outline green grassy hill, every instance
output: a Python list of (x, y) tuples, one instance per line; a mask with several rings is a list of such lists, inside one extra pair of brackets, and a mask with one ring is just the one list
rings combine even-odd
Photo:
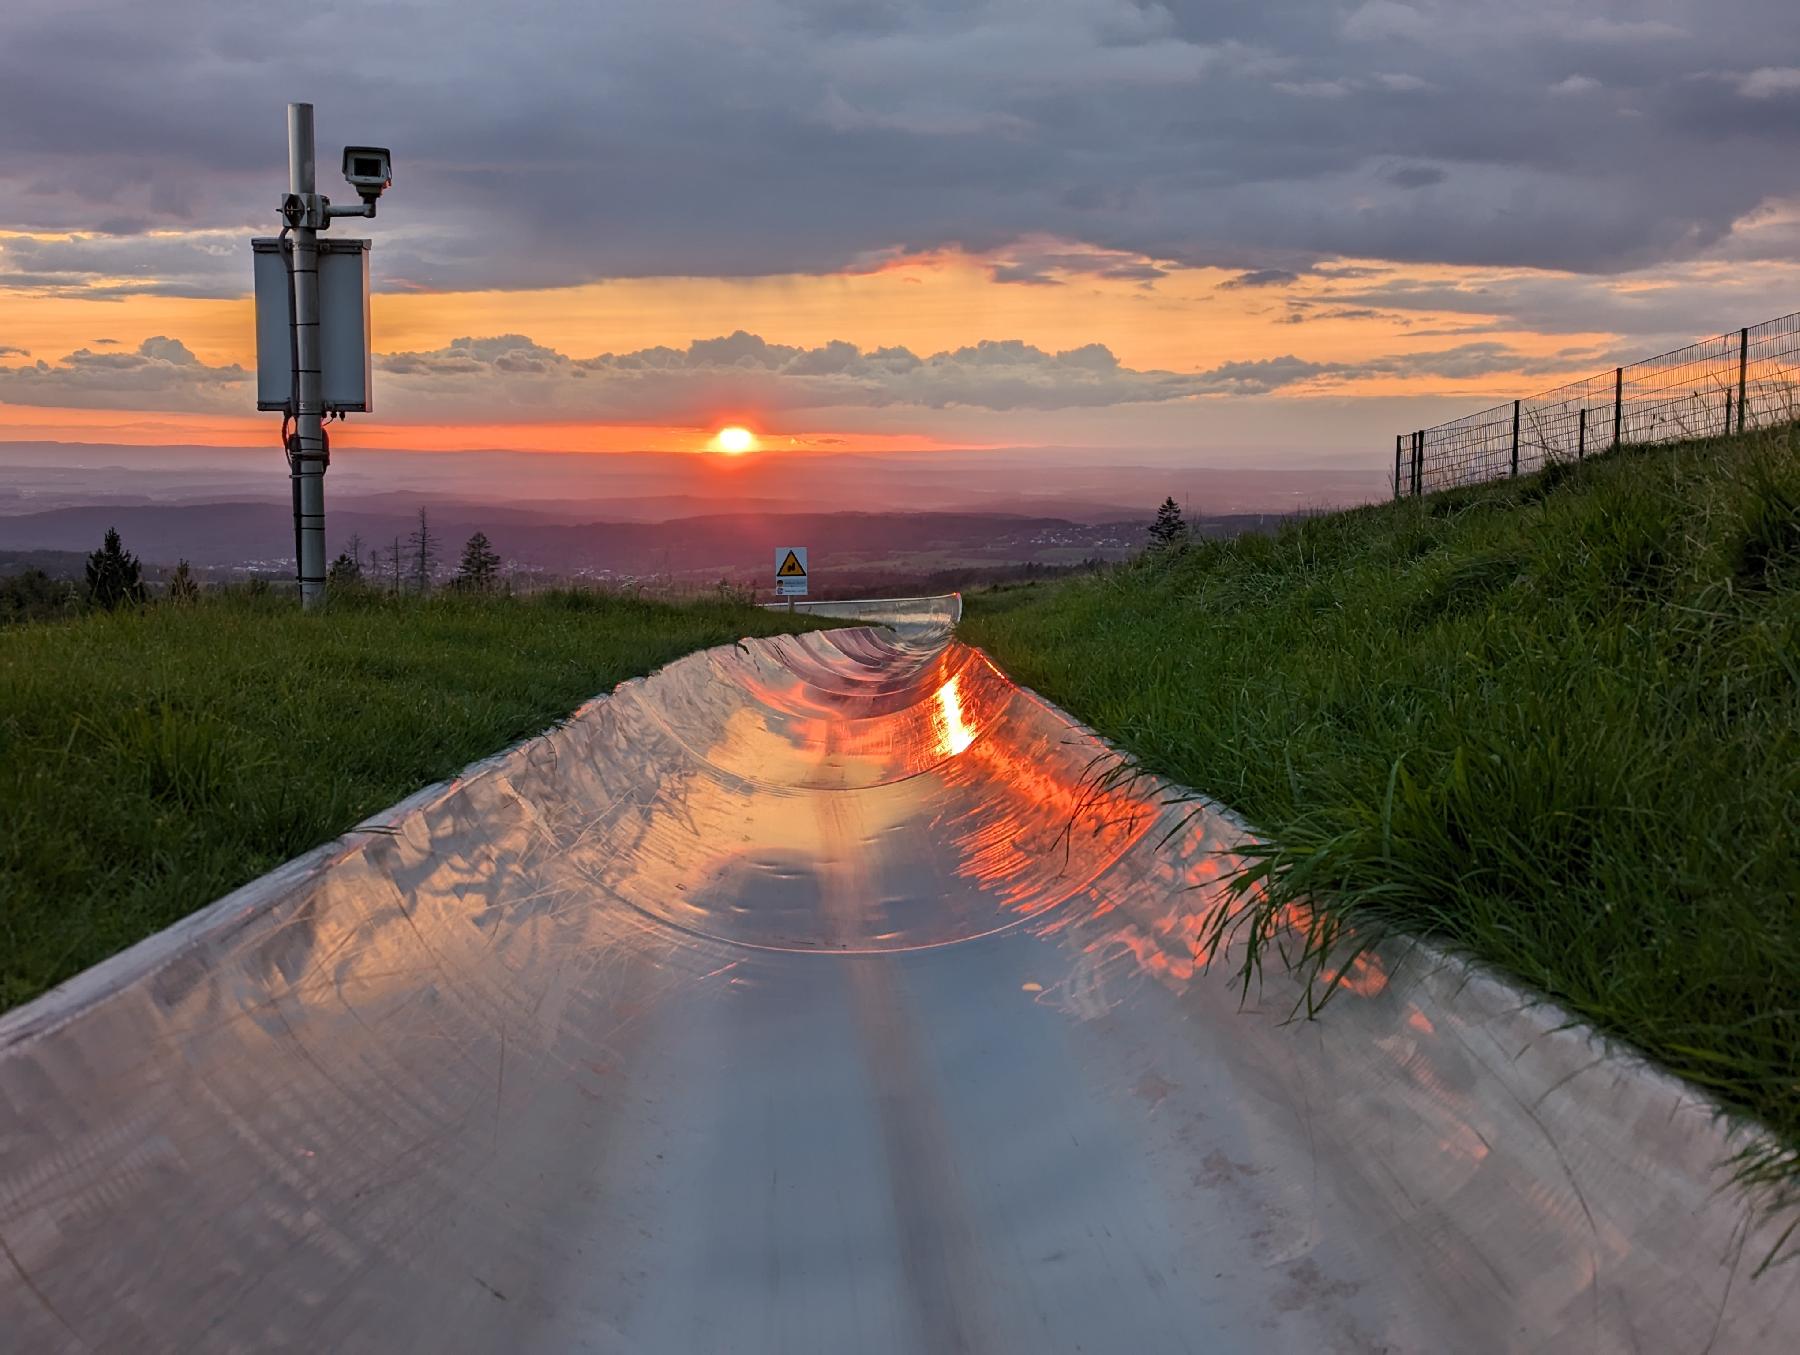
[(688, 652), (745, 636), (812, 628), (822, 623), (721, 601), (671, 605), (597, 593), (547, 594), (521, 600), (446, 595), (426, 601), (345, 594), (320, 613), (302, 614), (290, 599), (237, 593), (0, 631), (0, 1008), (23, 1001), (435, 780), (554, 723), (586, 699)]
[(1268, 537), (1204, 544), (1083, 579), (969, 596), (962, 632), (1010, 671), (1104, 733), (1150, 768), (1241, 811), (1271, 842), (1249, 874), (1270, 888), (1243, 916), (1264, 927), (1279, 904), (1304, 897), (1318, 909), (1311, 959), (1394, 928), (1430, 936), (1499, 966), (1800, 1144), (1800, 474), (1800, 434), (1788, 431), (1616, 453), (1526, 478), (1315, 518)]

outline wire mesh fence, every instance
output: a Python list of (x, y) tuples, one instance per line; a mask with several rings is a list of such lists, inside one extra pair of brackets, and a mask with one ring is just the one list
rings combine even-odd
[(1800, 311), (1552, 389), (1535, 396), (1498, 405), (1434, 427), (1396, 436), (1393, 493), (1398, 497), (1528, 473), (1555, 461), (1576, 461), (1622, 444), (1668, 442), (1790, 422), (1800, 417)]

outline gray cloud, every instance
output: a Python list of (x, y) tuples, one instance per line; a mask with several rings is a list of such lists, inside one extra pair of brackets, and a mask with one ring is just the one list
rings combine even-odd
[(244, 234), (202, 230), (182, 235), (102, 234), (54, 238), (0, 237), (0, 286), (57, 298), (108, 300), (139, 294), (228, 299), (247, 290), (250, 253)]
[(993, 281), (1004, 283), (1014, 283), (1039, 286), (1054, 286), (1061, 285), (1058, 279), (1052, 277), (1045, 273), (1020, 264), (1000, 264), (993, 267), (990, 272)]
[(0, 368), (0, 403), (45, 407), (241, 413), (255, 406), (247, 371), (236, 365), (212, 366), (201, 362), (181, 341), (163, 336), (146, 338), (133, 353), (99, 353), (83, 348), (53, 364), (43, 361)]
[(1528, 355), (1502, 342), (1478, 341), (1439, 351), (1385, 355), (1358, 362), (1324, 363), (1304, 360), (1291, 354), (1268, 359), (1230, 362), (1201, 373), (1198, 379), (1206, 389), (1232, 395), (1264, 395), (1306, 383), (1340, 385), (1375, 377), (1438, 376), (1465, 380), (1502, 374), (1533, 376), (1564, 373), (1588, 363), (1598, 365), (1604, 358), (1595, 350), (1572, 348), (1544, 357)]
[(1071, 247), (1067, 242), (1030, 239), (1013, 243), (1000, 252), (990, 269), (992, 280), (1033, 285), (1054, 285), (1072, 278), (1089, 277), (1136, 281), (1149, 286), (1168, 274), (1168, 267), (1127, 252), (1089, 247)]
[(1202, 381), (1214, 392), (1236, 395), (1256, 395), (1265, 394), (1315, 378), (1331, 369), (1327, 365), (1304, 360), (1290, 354), (1274, 358), (1228, 362), (1211, 369), (1201, 375)]
[(1286, 312), (1278, 319), (1278, 323), (1294, 325), (1323, 319), (1354, 320), (1373, 320), (1410, 325), (1412, 321), (1402, 316), (1365, 307), (1319, 307), (1314, 303), (1302, 300), (1288, 299)]
[(1384, 176), (1387, 182), (1404, 189), (1414, 189), (1442, 183), (1448, 176), (1443, 169), (1433, 166), (1402, 166), (1390, 171)]
[(1283, 286), (1296, 282), (1300, 276), (1297, 272), (1285, 269), (1269, 268), (1242, 273), (1220, 285), (1226, 289), (1235, 289)]
[(698, 411), (739, 409), (766, 412), (837, 407), (1015, 410), (1050, 410), (1167, 401), (1202, 393), (1207, 387), (1192, 375), (1125, 368), (1099, 343), (1052, 354), (1017, 340), (992, 340), (923, 357), (903, 347), (868, 349), (838, 340), (813, 348), (779, 345), (741, 331), (725, 337), (693, 341), (684, 350), (664, 346), (577, 360), (519, 335), (459, 339), (441, 350), (383, 355), (376, 361), (397, 401), (408, 408), (483, 411), (483, 417), (504, 417), (510, 407), (529, 408), (541, 415), (635, 421), (692, 420)]
[[(312, 9), (272, 43), (264, 11), (232, 0), (69, 6), (61, 0), (12, 0), (0, 13), (0, 227), (93, 231), (156, 256), (139, 288), (202, 295), (243, 290), (249, 269), (239, 254), (187, 253), (156, 230), (268, 231), (283, 177), (281, 99), (303, 92), (318, 101), (323, 162), (347, 139), (393, 144), (399, 176), (374, 233), (381, 277), (411, 287), (528, 287), (614, 276), (835, 271), (876, 250), (961, 246), (983, 254), (1032, 236), (1082, 242), (1159, 266), (1210, 264), (1250, 273), (1345, 257), (1615, 272), (1704, 253), (1767, 195), (1800, 191), (1791, 145), (1800, 133), (1800, 35), (1789, 0), (1665, 0), (1647, 20), (1638, 0), (1598, 0), (1574, 14), (1562, 0), (1371, 0), (1353, 8), (1326, 0), (1223, 6), (1204, 0), (979, 0), (957, 5), (890, 0), (616, 0), (601, 13), (575, 0), (440, 0), (423, 23), (416, 3), (357, 5), (354, 42), (344, 41), (345, 10)], [(9, 261), (14, 286), (130, 291), (138, 275), (88, 246)], [(1443, 190), (1421, 195), (1393, 176), (1393, 164), (1435, 166), (1449, 175)], [(1056, 271), (1001, 263), (1011, 281), (1057, 281)]]
[(1793, 264), (1800, 251), (1800, 221), (1782, 220), (1747, 234), (1742, 258), (1778, 260), (1750, 269), (1685, 278), (1679, 286), (1620, 287), (1605, 279), (1564, 278), (1532, 274), (1492, 277), (1464, 283), (1413, 280), (1398, 276), (1353, 280), (1351, 286), (1333, 287), (1318, 302), (1416, 315), (1421, 312), (1469, 316), (1467, 324), (1413, 331), (1415, 337), (1524, 331), (1551, 334), (1609, 333), (1626, 337), (1630, 346), (1620, 353), (1628, 359), (1635, 350), (1660, 351), (1737, 324), (1756, 323), (1790, 307), (1800, 276)]
[[(1535, 375), (1601, 361), (1590, 349), (1566, 349), (1549, 357), (1532, 357), (1498, 341), (1473, 341), (1444, 350), (1380, 356), (1354, 363), (1312, 361), (1292, 355), (1226, 363), (1196, 374), (1128, 368), (1098, 342), (1054, 353), (1018, 340), (990, 340), (921, 357), (903, 346), (864, 349), (840, 340), (809, 348), (780, 344), (740, 331), (675, 347), (663, 346), (577, 359), (519, 334), (459, 339), (440, 349), (377, 355), (382, 413), (404, 418), (506, 420), (517, 416), (679, 424), (728, 412), (773, 415), (802, 410), (911, 408), (1009, 413), (1091, 410), (1164, 404), (1206, 396), (1267, 394), (1306, 383), (1343, 386), (1371, 377), (1432, 375), (1471, 379), (1501, 373)], [(249, 373), (237, 365), (205, 365), (181, 341), (157, 335), (130, 353), (99, 353), (83, 348), (59, 361), (0, 366), (0, 403), (78, 408), (244, 412), (254, 403)]]
[(1762, 67), (1737, 77), (1735, 82), (1740, 93), (1747, 98), (1760, 99), (1787, 98), (1800, 98), (1800, 68), (1790, 67)]

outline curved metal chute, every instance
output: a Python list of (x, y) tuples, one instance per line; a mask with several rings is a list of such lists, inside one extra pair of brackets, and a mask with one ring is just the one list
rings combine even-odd
[(0, 1324), (11, 1350), (1077, 1351), (1764, 1351), (1793, 1347), (1800, 1311), (1793, 1269), (1750, 1276), (1782, 1221), (1752, 1215), (1719, 1166), (1735, 1142), (1702, 1100), (1496, 980), (1420, 950), (1370, 952), (1318, 1022), (1289, 1021), (1296, 990), (1276, 971), (1248, 1001), (1193, 948), (1242, 832), (1225, 813), (1118, 767), (1096, 738), (949, 637), (955, 599), (868, 608), (869, 628), (755, 640), (691, 656), (586, 706), (565, 724), (426, 792), (0, 1021)]

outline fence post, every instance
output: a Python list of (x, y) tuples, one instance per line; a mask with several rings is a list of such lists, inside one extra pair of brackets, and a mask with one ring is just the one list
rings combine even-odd
[[(1745, 428), (1745, 415), (1747, 376), (1748, 326), (1740, 329), (1739, 374), (1736, 431), (1741, 434)], [(1730, 431), (1729, 418), (1726, 431)]]
[(1420, 496), (1422, 491), (1422, 477), (1424, 442), (1424, 430), (1419, 430), (1414, 435), (1412, 475), (1412, 493), (1415, 498)]
[(1516, 477), (1519, 472), (1519, 441), (1521, 401), (1515, 398), (1512, 418), (1511, 441), (1511, 476)]
[(1394, 496), (1397, 502), (1401, 497), (1401, 474), (1402, 446), (1404, 435), (1396, 434), (1394, 470)]
[(1588, 409), (1584, 406), (1579, 410), (1578, 425), (1578, 462), (1584, 460), (1585, 448), (1587, 415)]
[(1622, 366), (1615, 369), (1615, 392), (1612, 448), (1617, 451), (1621, 441), (1622, 421), (1622, 374), (1623, 370)]
[(1728, 386), (1725, 393), (1724, 422), (1723, 429), (1724, 435), (1729, 435), (1732, 430), (1733, 394)]

